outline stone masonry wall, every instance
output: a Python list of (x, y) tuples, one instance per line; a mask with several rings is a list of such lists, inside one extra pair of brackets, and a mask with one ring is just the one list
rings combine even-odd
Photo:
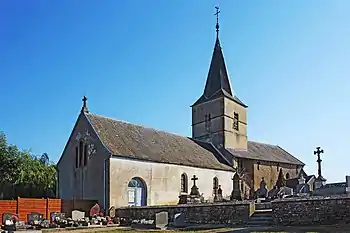
[(276, 200), (272, 202), (273, 217), (275, 225), (322, 225), (335, 224), (350, 223), (350, 196), (331, 196), (327, 197), (312, 197), (293, 199), (286, 199)]
[(185, 216), (185, 223), (208, 224), (242, 224), (247, 222), (250, 216), (254, 211), (254, 204), (249, 202), (241, 202), (237, 203), (199, 204), (192, 205), (160, 206), (136, 207), (125, 207), (116, 209), (116, 216), (118, 217), (125, 218), (130, 221), (143, 219), (148, 220), (155, 220), (155, 215), (160, 212), (167, 211), (169, 219), (169, 223), (173, 222), (175, 214), (179, 213), (183, 213)]

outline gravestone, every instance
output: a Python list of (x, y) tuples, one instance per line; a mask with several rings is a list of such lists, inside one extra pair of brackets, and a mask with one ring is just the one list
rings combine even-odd
[(37, 226), (40, 225), (41, 221), (43, 221), (44, 217), (45, 216), (41, 213), (35, 212), (31, 212), (31, 213), (27, 215), (28, 220), (28, 224), (31, 225)]
[(176, 213), (174, 216), (174, 227), (181, 227), (185, 226), (185, 215), (182, 213)]
[(278, 193), (278, 196), (292, 196), (293, 194), (293, 189), (285, 186), (283, 187), (281, 187)]
[(266, 181), (265, 183), (264, 179), (263, 177), (260, 183), (260, 186), (258, 192), (258, 198), (266, 198), (268, 191), (266, 187)]
[(164, 229), (168, 224), (168, 212), (163, 211), (163, 212), (156, 213), (155, 219), (156, 217), (155, 222), (156, 228)]
[(109, 210), (109, 215), (111, 218), (115, 218), (115, 214), (117, 214), (115, 212), (116, 210), (114, 206), (111, 206)]
[(90, 217), (92, 217), (96, 215), (99, 215), (100, 211), (100, 206), (96, 203), (90, 210)]
[(4, 230), (11, 231), (15, 231), (16, 229), (16, 222), (19, 220), (18, 215), (10, 213), (3, 213), (2, 218), (2, 225), (4, 225)]
[(82, 219), (85, 218), (85, 212), (84, 212), (77, 210), (73, 210), (72, 213), (72, 219), (73, 221), (77, 221)]
[(232, 179), (233, 183), (233, 188), (231, 193), (230, 200), (236, 200), (241, 201), (242, 199), (242, 192), (240, 188), (240, 184), (241, 180), (237, 172), (233, 177)]
[(268, 192), (267, 197), (270, 199), (275, 199), (277, 196), (279, 190), (278, 190), (277, 186), (273, 186), (275, 187), (269, 191)]

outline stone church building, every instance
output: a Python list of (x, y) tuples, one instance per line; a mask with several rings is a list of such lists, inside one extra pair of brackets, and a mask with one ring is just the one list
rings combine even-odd
[(192, 106), (192, 138), (186, 137), (126, 122), (95, 114), (88, 110), (85, 96), (82, 109), (58, 163), (58, 196), (63, 199), (84, 199), (97, 200), (103, 208), (133, 205), (139, 206), (150, 205), (165, 205), (178, 203), (180, 194), (189, 193), (194, 177), (199, 191), (205, 199), (211, 199), (220, 186), (224, 197), (229, 197), (232, 190), (232, 178), (237, 171), (242, 178), (241, 192), (249, 199), (258, 188), (262, 179), (266, 182), (266, 189), (271, 190), (276, 183), (278, 175), (281, 169), (286, 179), (297, 177), (304, 166), (302, 162), (279, 146), (249, 141), (247, 133), (247, 106), (232, 91), (218, 34), (219, 25), (217, 23), (217, 34), (213, 53), (203, 94)]

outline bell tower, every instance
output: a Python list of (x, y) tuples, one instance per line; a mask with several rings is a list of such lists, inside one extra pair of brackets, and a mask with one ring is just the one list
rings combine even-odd
[(213, 143), (216, 147), (220, 148), (220, 147), (247, 150), (247, 107), (235, 94), (231, 89), (229, 79), (219, 38), (219, 21), (218, 17), (220, 12), (218, 7), (216, 7), (216, 39), (213, 53), (207, 78), (203, 94), (191, 107), (192, 109), (192, 136), (194, 139), (206, 141)]

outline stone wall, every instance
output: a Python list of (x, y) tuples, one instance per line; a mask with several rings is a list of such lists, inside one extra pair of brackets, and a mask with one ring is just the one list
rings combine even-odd
[(183, 213), (185, 217), (185, 223), (208, 224), (241, 224), (246, 223), (251, 215), (254, 211), (254, 204), (249, 202), (238, 202), (234, 203), (222, 203), (186, 205), (162, 206), (133, 207), (124, 207), (116, 209), (116, 213), (117, 217), (125, 218), (129, 221), (138, 220), (154, 220), (156, 213), (167, 211), (169, 218), (169, 223), (173, 222), (175, 214), (179, 213)]
[(276, 200), (272, 202), (273, 215), (274, 223), (277, 225), (322, 225), (335, 224), (350, 223), (350, 196), (330, 196), (328, 197), (313, 197), (290, 199), (286, 199)]

